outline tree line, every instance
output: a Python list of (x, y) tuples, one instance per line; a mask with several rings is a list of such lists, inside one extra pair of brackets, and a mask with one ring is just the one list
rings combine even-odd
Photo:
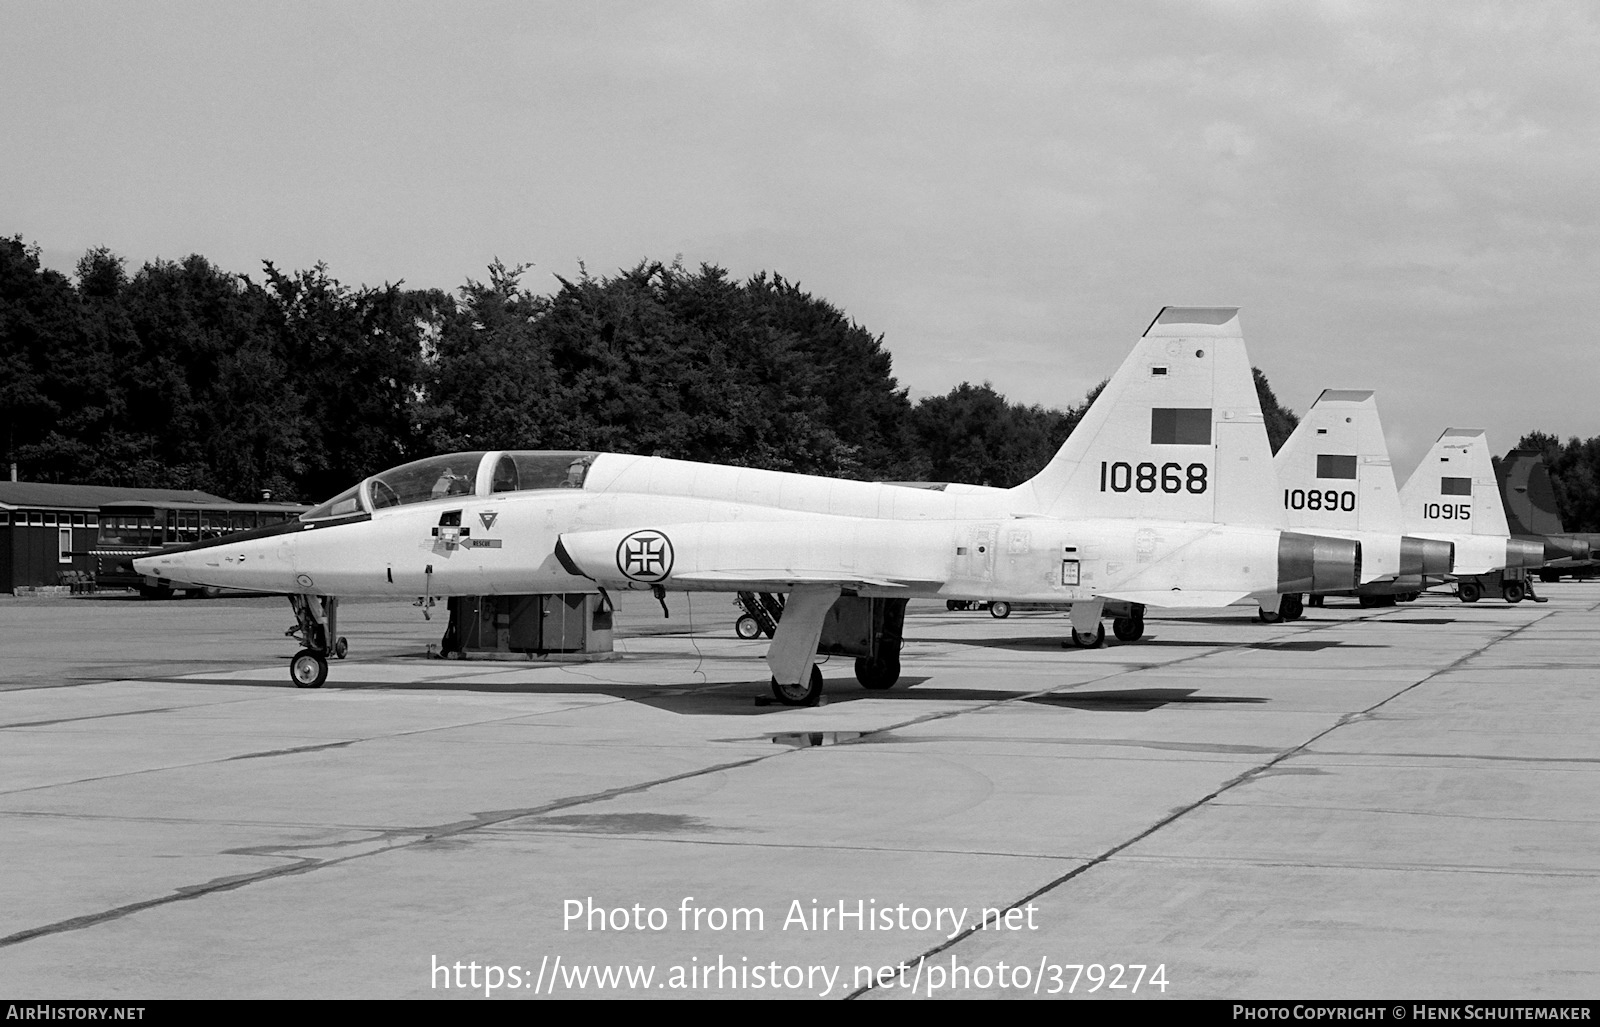
[[(955, 481), (998, 486), (1016, 485), (1042, 468), (1081, 418), (1099, 388), (1066, 410), (1011, 403), (984, 382), (913, 402), (896, 380), (883, 338), (774, 272), (735, 282), (722, 267), (646, 261), (610, 276), (577, 275), (546, 296), (521, 284), (527, 267), (496, 263), (456, 291), (341, 285), (323, 265), (289, 273), (266, 262), (259, 277), (226, 271), (197, 255), (178, 261), (154, 260), (130, 274), (124, 260), (103, 247), (84, 254), (71, 278), (42, 266), (38, 249), (16, 236), (0, 246), (0, 439), (25, 480), (201, 489), (242, 501), (270, 490), (277, 499), (320, 501), (368, 474), (423, 456), (465, 449), (586, 449), (619, 451), (870, 480)], [(1258, 370), (1255, 375), (1275, 451), (1296, 424)]]

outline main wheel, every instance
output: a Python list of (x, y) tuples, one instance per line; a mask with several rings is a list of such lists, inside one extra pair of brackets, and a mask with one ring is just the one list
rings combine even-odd
[(797, 706), (815, 706), (823, 693), (823, 678), (819, 667), (812, 665), (809, 686), (799, 684), (789, 685), (780, 685), (775, 678), (771, 678), (771, 688), (774, 696), (782, 705)]
[(992, 617), (999, 619), (1004, 619), (1010, 616), (1011, 608), (1008, 602), (1002, 601), (992, 601), (989, 606), (989, 611)]
[(1071, 632), (1074, 646), (1080, 648), (1099, 648), (1104, 644), (1105, 631), (1104, 622), (1097, 624), (1094, 632), (1081, 632), (1074, 628)]
[(1257, 617), (1260, 622), (1268, 624), (1273, 624), (1280, 623), (1283, 619), (1281, 612), (1270, 611), (1263, 609), (1259, 609)]
[(1304, 603), (1301, 594), (1287, 594), (1283, 596), (1280, 612), (1285, 620), (1291, 621), (1300, 620), (1304, 615)]
[(290, 677), (298, 688), (320, 688), (325, 681), (328, 673), (328, 662), (323, 654), (304, 648), (294, 656), (290, 665)]
[(962, 610), (966, 607), (963, 602), (955, 600), (947, 600), (946, 606), (947, 611), (954, 612)]
[(1475, 603), (1481, 598), (1482, 592), (1481, 588), (1476, 582), (1462, 581), (1457, 588), (1460, 600), (1465, 603)]
[(738, 618), (735, 625), (735, 630), (738, 637), (746, 640), (758, 638), (762, 632), (758, 621), (752, 616), (747, 613)]
[(1138, 640), (1142, 637), (1144, 626), (1142, 618), (1126, 617), (1121, 617), (1113, 619), (1113, 633), (1117, 639), (1127, 642), (1133, 642)]
[(1527, 596), (1527, 588), (1525, 583), (1519, 580), (1505, 581), (1502, 587), (1502, 595), (1505, 601), (1513, 604), (1522, 602)]
[(1320, 608), (1324, 606), (1325, 597), (1321, 595), (1310, 595), (1307, 600), (1307, 604), (1311, 606)]
[(871, 690), (886, 690), (892, 687), (897, 681), (901, 671), (898, 654), (886, 654), (875, 658), (856, 658), (855, 663), (855, 675), (859, 683), (865, 688)]

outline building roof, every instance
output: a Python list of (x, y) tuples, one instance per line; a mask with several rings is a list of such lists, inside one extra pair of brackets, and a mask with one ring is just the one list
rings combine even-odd
[(198, 490), (138, 488), (91, 485), (72, 485), (48, 483), (0, 481), (0, 507), (59, 508), (98, 510), (102, 504), (120, 501), (142, 501), (153, 502), (176, 501), (225, 503), (230, 501)]

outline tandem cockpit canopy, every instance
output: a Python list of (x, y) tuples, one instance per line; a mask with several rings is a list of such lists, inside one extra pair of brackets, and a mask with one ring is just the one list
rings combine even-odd
[(463, 496), (486, 496), (497, 493), (562, 488), (582, 488), (590, 467), (599, 453), (583, 451), (476, 451), (430, 457), (408, 463), (377, 474), (300, 516), (305, 521), (334, 519), (369, 513), (387, 508)]

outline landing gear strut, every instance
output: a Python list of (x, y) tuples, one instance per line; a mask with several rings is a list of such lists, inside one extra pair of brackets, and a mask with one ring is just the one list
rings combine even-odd
[(348, 649), (347, 639), (337, 635), (337, 597), (291, 594), (288, 598), (296, 618), (296, 625), (284, 633), (294, 638), (304, 647), (291, 659), (289, 676), (297, 688), (320, 688), (328, 675), (328, 656), (344, 660)]

